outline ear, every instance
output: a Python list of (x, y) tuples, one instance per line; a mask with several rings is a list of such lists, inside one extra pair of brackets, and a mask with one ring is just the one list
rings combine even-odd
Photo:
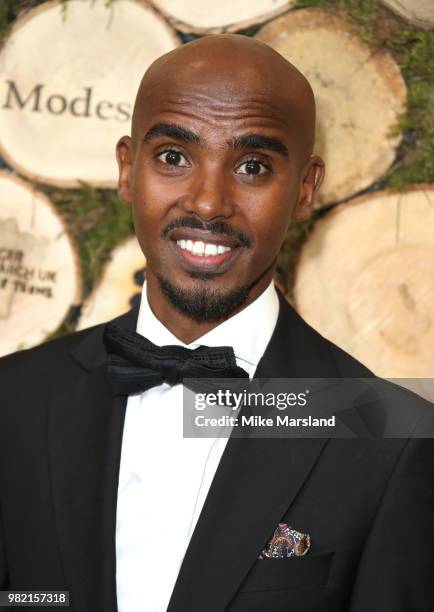
[(116, 146), (116, 156), (119, 170), (118, 191), (119, 198), (125, 203), (131, 203), (132, 201), (130, 185), (131, 170), (133, 157), (132, 146), (132, 142), (130, 136), (123, 136), (118, 142)]
[(325, 165), (323, 160), (317, 156), (311, 156), (301, 173), (301, 181), (298, 200), (293, 213), (293, 219), (304, 220), (310, 217), (314, 206), (315, 197), (323, 181), (325, 170)]

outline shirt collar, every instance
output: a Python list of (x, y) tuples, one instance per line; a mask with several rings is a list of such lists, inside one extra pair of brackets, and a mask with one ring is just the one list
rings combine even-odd
[(150, 308), (146, 292), (146, 280), (142, 287), (141, 301), (136, 331), (140, 334), (146, 336), (150, 341), (159, 346), (170, 345), (176, 345), (194, 349), (199, 345), (212, 346), (232, 346), (239, 366), (247, 370), (250, 376), (253, 376), (255, 369), (265, 350), (274, 330), (277, 321), (279, 309), (279, 301), (273, 281), (258, 298), (238, 313), (223, 322), (190, 344), (185, 344), (177, 338), (159, 321)]

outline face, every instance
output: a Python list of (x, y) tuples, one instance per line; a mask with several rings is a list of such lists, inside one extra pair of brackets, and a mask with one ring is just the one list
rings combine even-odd
[(319, 158), (303, 156), (294, 117), (288, 117), (285, 107), (258, 90), (257, 85), (216, 79), (211, 82), (195, 79), (187, 83), (160, 84), (153, 89), (138, 123), (134, 143), (126, 136), (118, 144), (118, 159), (120, 167), (120, 194), (123, 200), (132, 203), (135, 228), (139, 242), (147, 260), (147, 278), (152, 287), (157, 285), (175, 304), (174, 290), (180, 300), (212, 312), (191, 314), (196, 317), (223, 318), (242, 301), (255, 299), (269, 283), (272, 277), (277, 256), (292, 218), (306, 218), (311, 212), (314, 194), (322, 181), (323, 165)]

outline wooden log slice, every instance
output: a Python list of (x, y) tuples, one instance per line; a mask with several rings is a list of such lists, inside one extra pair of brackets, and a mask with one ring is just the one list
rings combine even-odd
[(143, 283), (146, 261), (135, 235), (120, 244), (114, 249), (102, 275), (101, 280), (85, 302), (77, 329), (83, 329), (109, 320), (128, 311), (132, 306), (140, 303), (141, 288)]
[(71, 306), (81, 303), (81, 277), (76, 253), (59, 214), (44, 194), (37, 191), (30, 185), (2, 170), (0, 177), (0, 355), (36, 345), (43, 341), (60, 326)]
[(174, 32), (164, 20), (152, 10), (132, 0), (118, 0), (108, 9), (104, 0), (68, 0), (65, 17), (58, 2), (45, 3), (30, 11), (17, 21), (0, 55), (0, 150), (7, 162), (23, 174), (39, 181), (66, 187), (78, 186), (80, 181), (99, 186), (115, 186), (117, 173), (114, 149), (118, 138), (129, 131), (132, 107), (141, 77), (149, 64), (162, 54), (175, 48), (179, 42)]
[(151, 4), (177, 29), (183, 32), (201, 35), (206, 34), (214, 34), (224, 32), (232, 32), (247, 28), (256, 24), (264, 22), (285, 12), (294, 4), (294, 0), (236, 0), (221, 0), (217, 3), (204, 0), (151, 0)]
[(381, 51), (374, 52), (350, 32), (348, 24), (340, 18), (316, 9), (310, 9), (291, 12), (265, 25), (255, 37), (270, 45), (303, 72), (313, 87), (317, 103), (317, 125), (315, 152), (326, 160), (326, 177), (318, 198), (318, 205), (342, 200), (370, 185), (388, 169), (394, 158), (399, 137), (390, 138), (389, 131), (405, 108), (406, 88), (398, 66), (388, 53)]
[(427, 29), (433, 28), (434, 24), (434, 4), (433, 0), (382, 0), (385, 5), (408, 22), (417, 27)]
[(384, 192), (363, 196), (348, 204), (340, 205), (316, 223), (313, 230), (302, 249), (296, 272), (294, 291), (295, 306), (305, 320), (321, 333), (371, 368), (378, 375), (389, 378), (434, 377), (434, 185), (416, 187), (403, 194)]

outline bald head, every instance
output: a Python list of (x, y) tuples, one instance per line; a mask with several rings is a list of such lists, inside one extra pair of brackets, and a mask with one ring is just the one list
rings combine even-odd
[(143, 127), (149, 114), (160, 108), (162, 103), (169, 99), (182, 102), (187, 95), (198, 104), (196, 111), (200, 113), (201, 98), (213, 97), (215, 101), (216, 118), (231, 111), (231, 104), (239, 106), (244, 100), (261, 105), (261, 112), (273, 116), (276, 121), (283, 123), (292, 134), (293, 145), (304, 159), (311, 154), (314, 141), (315, 119), (315, 102), (311, 87), (301, 72), (278, 53), (264, 43), (245, 36), (229, 34), (204, 37), (186, 44), (160, 57), (147, 70), (141, 82), (135, 103), (132, 126), (133, 145), (137, 143), (143, 135)]

